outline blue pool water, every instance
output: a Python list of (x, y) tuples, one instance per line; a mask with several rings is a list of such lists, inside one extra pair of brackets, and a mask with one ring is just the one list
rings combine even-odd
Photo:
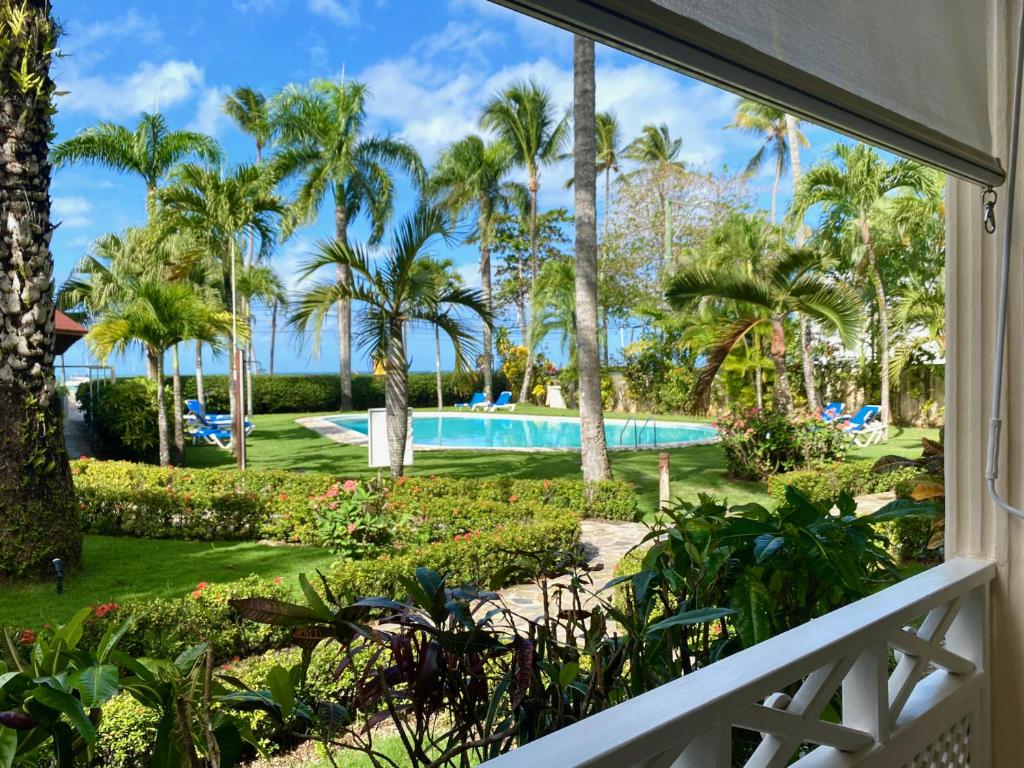
[[(492, 415), (468, 416), (449, 414), (433, 414), (415, 413), (413, 421), (413, 443), (419, 447), (440, 447), (456, 449), (580, 449), (581, 435), (578, 420)], [(621, 421), (607, 421), (604, 427), (609, 448), (651, 448), (657, 446), (676, 446), (708, 441), (717, 438), (715, 429), (707, 425), (664, 423), (655, 425)], [(340, 416), (328, 418), (331, 422), (364, 435), (368, 434), (368, 421), (366, 416)]]

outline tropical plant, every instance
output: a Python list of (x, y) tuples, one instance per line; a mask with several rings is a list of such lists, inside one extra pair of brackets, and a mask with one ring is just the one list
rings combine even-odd
[(317, 252), (302, 266), (301, 275), (306, 279), (323, 267), (343, 264), (353, 275), (353, 281), (318, 281), (296, 298), (291, 319), (294, 328), (302, 333), (311, 328), (317, 345), (327, 313), (341, 298), (361, 302), (361, 328), (357, 336), (369, 349), (371, 359), (385, 369), (387, 428), (391, 474), (397, 478), (403, 474), (408, 422), (406, 328), (410, 325), (437, 326), (454, 346), (456, 372), (465, 371), (471, 364), (467, 356), (476, 344), (472, 329), (458, 313), (464, 309), (488, 324), (492, 321), (479, 292), (448, 284), (439, 286), (435, 271), (426, 264), (433, 241), (451, 239), (451, 227), (446, 215), (437, 208), (423, 206), (403, 220), (393, 231), (384, 258), (376, 258), (366, 247), (348, 245), (337, 240), (320, 243)]
[(58, 49), (59, 25), (52, 19), (50, 3), (0, 0), (0, 169), (0, 195), (4, 234), (0, 238), (0, 397), (4, 403), (0, 415), (0, 519), (0, 576), (42, 575), (51, 569), (51, 560), (58, 556), (74, 567), (81, 557), (81, 538), (63, 432), (60, 397), (54, 375), (54, 321), (52, 237), (48, 143), (53, 131), (54, 96), (56, 87), (50, 75), (51, 60)]
[[(270, 371), (272, 376), (275, 352), (277, 325), (277, 315), (279, 308), (288, 306), (289, 299), (288, 294), (280, 275), (271, 266), (263, 264), (250, 264), (243, 268), (237, 277), (237, 290), (248, 309), (248, 324), (250, 333), (249, 348), (249, 375), (254, 362), (253, 349), (254, 322), (251, 310), (253, 303), (258, 301), (271, 310), (270, 328), (269, 357)], [(248, 415), (253, 415), (253, 389), (250, 382), (246, 390), (247, 396), (246, 411)]]
[(815, 166), (804, 175), (794, 195), (789, 216), (793, 222), (800, 222), (811, 207), (821, 206), (823, 237), (840, 246), (857, 265), (859, 271), (865, 276), (873, 291), (878, 313), (881, 419), (887, 423), (891, 417), (890, 392), (890, 309), (876, 248), (877, 233), (876, 228), (878, 215), (893, 193), (902, 190), (914, 194), (930, 184), (927, 169), (915, 162), (903, 159), (888, 162), (873, 148), (863, 145), (838, 144), (832, 149), (831, 158)]
[[(514, 151), (511, 145), (502, 140), (488, 142), (476, 135), (470, 135), (448, 147), (441, 155), (427, 185), (428, 194), (437, 198), (457, 218), (463, 215), (476, 214), (475, 231), (471, 236), (479, 244), (481, 289), (488, 311), (493, 314), (492, 278), (491, 255), (499, 213), (526, 207), (522, 200), (529, 195), (525, 187), (508, 178), (514, 162)], [(483, 335), (484, 391), (489, 399), (493, 399), (494, 347), (490, 329), (485, 327)]]
[(752, 274), (742, 267), (715, 269), (694, 268), (682, 270), (669, 281), (665, 295), (670, 306), (678, 311), (684, 310), (707, 298), (737, 302), (736, 312), (723, 315), (723, 325), (709, 351), (707, 361), (698, 379), (695, 395), (699, 405), (706, 408), (712, 384), (722, 364), (735, 345), (758, 326), (767, 326), (771, 333), (771, 356), (774, 368), (773, 402), (776, 410), (783, 414), (791, 413), (793, 405), (786, 362), (787, 344), (785, 321), (791, 313), (802, 312), (817, 320), (829, 331), (838, 334), (845, 344), (852, 346), (862, 325), (859, 296), (848, 287), (828, 280), (820, 271), (821, 256), (814, 251), (786, 249), (781, 255), (764, 255), (758, 273)]
[[(763, 138), (762, 142), (756, 153), (748, 161), (745, 172), (749, 177), (757, 172), (770, 157), (774, 162), (774, 170), (771, 197), (770, 220), (773, 224), (777, 222), (777, 207), (778, 193), (782, 175), (790, 161), (793, 148), (790, 143), (792, 139), (786, 115), (782, 110), (766, 104), (748, 99), (739, 99), (733, 122), (726, 127)], [(795, 133), (797, 147), (810, 145), (797, 127)]]
[(170, 463), (170, 445), (165, 397), (164, 358), (166, 351), (183, 340), (198, 339), (214, 344), (231, 332), (231, 315), (221, 309), (213, 307), (186, 284), (169, 282), (159, 277), (145, 276), (125, 282), (123, 300), (115, 303), (90, 330), (86, 337), (90, 349), (99, 359), (106, 360), (113, 352), (122, 352), (137, 344), (142, 346), (156, 373), (159, 460), (162, 467)]
[[(529, 221), (531, 274), (534, 282), (539, 274), (538, 247), (538, 198), (541, 168), (554, 163), (560, 158), (569, 139), (569, 117), (567, 113), (560, 116), (549, 91), (535, 80), (515, 82), (484, 105), (480, 122), (482, 127), (495, 133), (511, 147), (516, 165), (526, 170), (528, 178), (529, 202)], [(528, 349), (526, 372), (518, 399), (523, 402), (527, 400), (531, 387), (533, 349)], [(531, 315), (533, 311), (533, 283), (531, 283)]]
[[(187, 270), (190, 262), (209, 265), (218, 274), (224, 306), (237, 316), (237, 279), (244, 266), (241, 259), (244, 242), (251, 238), (257, 243), (257, 253), (261, 258), (270, 254), (276, 242), (277, 228), (285, 208), (272, 190), (272, 178), (263, 167), (252, 165), (235, 166), (226, 172), (218, 168), (187, 163), (175, 168), (167, 187), (159, 191), (159, 218), (157, 225), (161, 231), (189, 237), (190, 245), (181, 255), (179, 269)], [(235, 402), (235, 395), (232, 387), (231, 410), (233, 421), (244, 404)], [(229, 371), (234, 372), (236, 359), (233, 353), (229, 358)], [(201, 346), (196, 353), (201, 356)]]
[[(428, 272), (436, 284), (435, 291), (436, 295), (441, 295), (453, 289), (463, 287), (463, 281), (452, 260), (448, 258), (425, 258), (422, 263), (422, 268)], [(444, 406), (444, 393), (442, 373), (442, 351), (440, 334), (441, 330), (439, 326), (434, 325), (435, 355), (435, 374), (437, 405), (438, 410), (442, 410)], [(486, 337), (490, 337), (490, 330), (485, 323)], [(491, 378), (485, 368), (485, 381)]]
[(666, 124), (657, 125), (647, 124), (642, 127), (640, 136), (631, 141), (622, 155), (627, 159), (645, 166), (666, 166), (673, 165), (681, 168), (683, 164), (679, 159), (682, 146), (682, 139), (672, 137), (669, 128)]
[(134, 129), (109, 122), (103, 122), (83, 130), (76, 136), (56, 146), (50, 157), (56, 167), (80, 163), (94, 163), (120, 172), (137, 175), (145, 182), (147, 210), (150, 215), (154, 213), (158, 185), (176, 164), (189, 159), (199, 159), (214, 163), (221, 159), (221, 151), (215, 140), (201, 133), (169, 129), (165, 118), (161, 114), (142, 113)]
[[(389, 136), (366, 135), (366, 105), (368, 90), (364, 84), (353, 81), (317, 79), (306, 86), (289, 85), (273, 101), (274, 119), (279, 131), (279, 150), (272, 164), (275, 176), (280, 180), (296, 179), (298, 186), (285, 230), (313, 221), (329, 194), (334, 202), (335, 238), (340, 246), (348, 245), (348, 228), (361, 214), (366, 213), (371, 223), (371, 242), (380, 241), (393, 211), (394, 185), (391, 169), (404, 170), (420, 185), (426, 176), (420, 157), (410, 144)], [(339, 372), (341, 386), (341, 411), (352, 408), (351, 330), (351, 306), (348, 299), (339, 297), (337, 310), (338, 326)], [(347, 264), (337, 263), (337, 282), (346, 283), (351, 280)]]

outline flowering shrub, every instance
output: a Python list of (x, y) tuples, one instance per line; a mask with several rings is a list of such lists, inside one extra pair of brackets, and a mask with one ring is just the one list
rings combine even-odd
[(724, 451), (728, 475), (743, 480), (764, 480), (775, 474), (803, 468), (814, 463), (839, 461), (844, 458), (851, 444), (849, 437), (834, 427), (825, 424), (818, 418), (794, 415), (786, 416), (767, 410), (754, 408), (748, 411), (724, 415), (716, 424)]
[(310, 498), (311, 512), (316, 523), (317, 543), (348, 559), (374, 556), (387, 550), (392, 543), (397, 529), (401, 527), (400, 521), (386, 509), (384, 502), (385, 485), (380, 481), (359, 482), (350, 479), (341, 484), (333, 484), (323, 495)]

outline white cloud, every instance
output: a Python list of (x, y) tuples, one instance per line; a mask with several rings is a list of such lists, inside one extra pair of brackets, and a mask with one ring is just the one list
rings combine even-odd
[(188, 126), (189, 130), (197, 131), (215, 137), (219, 137), (223, 128), (230, 122), (223, 109), (224, 100), (228, 89), (223, 87), (210, 87), (205, 90), (199, 100), (196, 115)]
[(323, 16), (342, 26), (355, 26), (359, 20), (359, 0), (308, 0), (308, 8), (314, 14)]
[(69, 72), (57, 80), (60, 89), (70, 92), (60, 100), (61, 110), (88, 112), (102, 119), (113, 119), (131, 116), (143, 111), (155, 111), (173, 106), (186, 101), (203, 86), (204, 72), (191, 61), (170, 60), (158, 65), (148, 62), (141, 63), (132, 74), (117, 76), (82, 75), (77, 72)]
[(79, 196), (57, 196), (53, 198), (51, 210), (53, 219), (60, 222), (64, 228), (79, 228), (91, 226), (92, 221), (89, 215), (92, 208), (91, 204), (86, 198)]
[(451, 21), (439, 32), (422, 39), (413, 48), (413, 53), (430, 59), (442, 55), (453, 56), (467, 64), (478, 66), (486, 64), (493, 55), (496, 48), (503, 47), (506, 41), (505, 35), (486, 25), (456, 21)]
[(143, 17), (136, 9), (130, 9), (125, 13), (112, 19), (90, 23), (85, 25), (71, 25), (62, 41), (65, 52), (72, 51), (76, 57), (95, 53), (94, 48), (104, 40), (130, 38), (134, 44), (154, 44), (159, 42), (162, 36), (161, 29), (153, 16)]
[(481, 285), (480, 268), (478, 263), (470, 261), (457, 266), (457, 271), (467, 288), (474, 289), (479, 289)]

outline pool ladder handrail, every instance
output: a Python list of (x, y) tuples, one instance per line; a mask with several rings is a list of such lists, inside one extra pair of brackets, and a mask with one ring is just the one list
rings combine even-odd
[(634, 433), (634, 448), (639, 449), (639, 436), (648, 425), (652, 427), (654, 438), (654, 447), (657, 448), (657, 425), (653, 416), (648, 417), (639, 427), (636, 416), (630, 416), (620, 430), (618, 441), (619, 448), (623, 443), (622, 438), (629, 426), (632, 424)]

